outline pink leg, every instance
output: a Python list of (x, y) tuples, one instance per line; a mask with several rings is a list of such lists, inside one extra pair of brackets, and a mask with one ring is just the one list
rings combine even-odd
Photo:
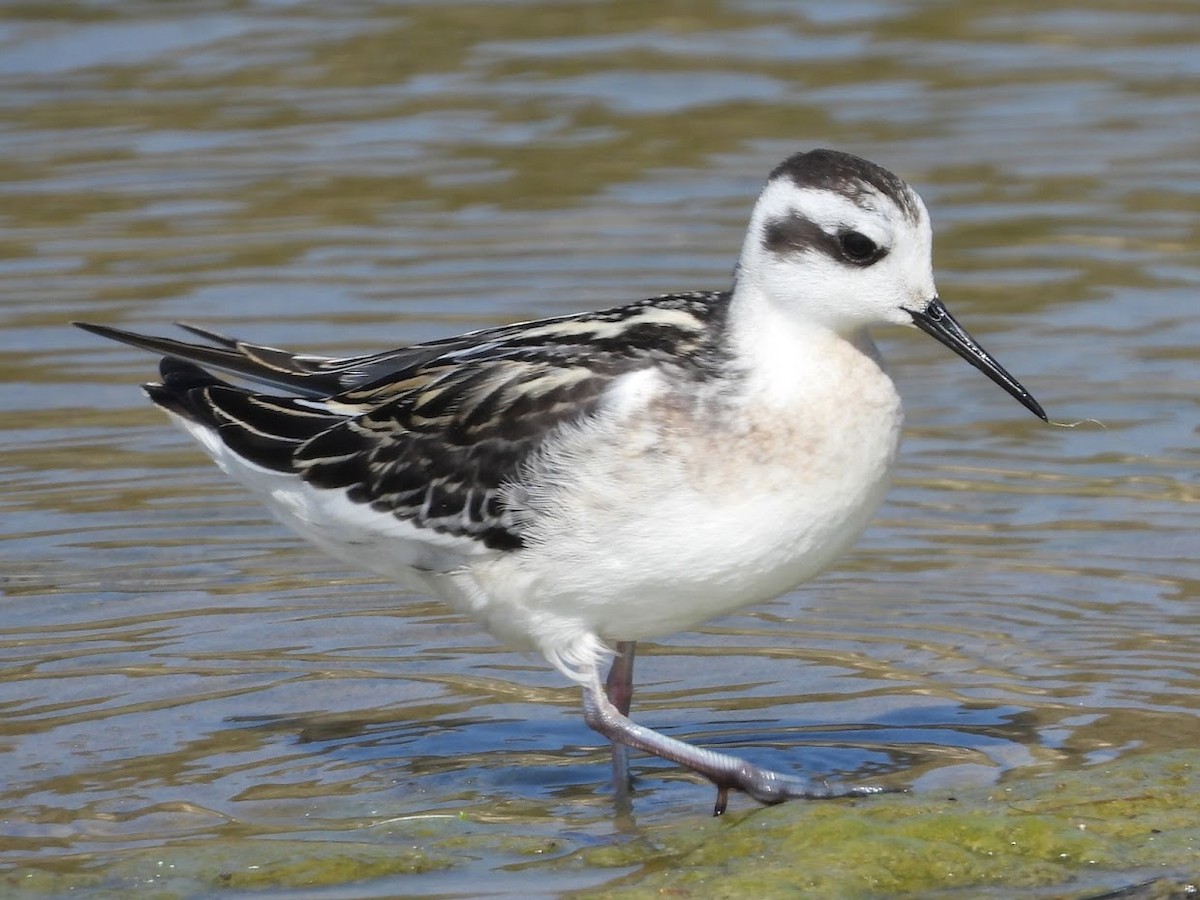
[[(593, 668), (589, 682), (583, 686), (584, 716), (588, 725), (618, 746), (635, 748), (686, 767), (712, 781), (719, 790), (713, 815), (721, 815), (725, 810), (729, 789), (739, 789), (761, 803), (774, 804), (790, 799), (823, 799), (867, 795), (879, 792), (880, 788), (868, 787), (839, 788), (823, 783), (811, 783), (799, 777), (766, 770), (733, 756), (694, 746), (666, 736), (631, 721), (610, 698), (600, 681), (599, 672)], [(624, 680), (624, 674), (609, 675), (610, 690)], [(614, 666), (632, 667), (632, 652), (623, 664), (620, 656)], [(620, 699), (627, 704), (632, 693), (618, 693)], [(618, 770), (614, 752), (614, 774)]]

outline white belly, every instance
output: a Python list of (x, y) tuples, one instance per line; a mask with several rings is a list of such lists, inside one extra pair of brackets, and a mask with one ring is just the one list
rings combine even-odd
[(900, 436), (901, 409), (893, 384), (872, 359), (864, 357), (862, 371), (823, 392), (809, 393), (786, 409), (728, 407), (739, 415), (705, 417), (653, 403), (615, 428), (582, 431), (561, 443), (538, 472), (545, 485), (524, 495), (531, 529), (525, 550), (471, 567), (468, 579), (458, 576), (448, 595), (500, 637), (514, 643), (533, 643), (553, 658), (553, 647), (569, 644), (573, 634), (593, 634), (607, 641), (655, 638), (782, 593), (827, 568), (860, 534), (884, 497)]

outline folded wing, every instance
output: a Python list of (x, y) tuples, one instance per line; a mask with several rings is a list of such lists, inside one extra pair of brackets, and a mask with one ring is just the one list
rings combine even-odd
[[(656, 298), (623, 308), (497, 328), (367, 356), (334, 359), (298, 354), (233, 339), (193, 326), (184, 326), (213, 346), (135, 334), (103, 326), (81, 325), (88, 331), (162, 354), (161, 382), (145, 386), (149, 397), (158, 405), (217, 439), (241, 465), (296, 477), (314, 491), (340, 492), (352, 502), (444, 535), (458, 536), (500, 551), (522, 546), (521, 525), (505, 502), (506, 486), (521, 480), (523, 463), (559, 426), (596, 414), (608, 387), (620, 376), (654, 365), (704, 365), (711, 340), (710, 325), (726, 294), (690, 294)], [(259, 393), (217, 378), (209, 368), (288, 391), (293, 397)]]

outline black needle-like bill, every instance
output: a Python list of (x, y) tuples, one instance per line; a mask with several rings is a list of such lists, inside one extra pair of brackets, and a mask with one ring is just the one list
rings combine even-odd
[(973, 366), (985, 374), (1024, 406), (1044, 421), (1048, 421), (1047, 415), (1040, 405), (1024, 387), (984, 350), (955, 319), (946, 308), (940, 299), (934, 298), (922, 311), (908, 310), (913, 319), (915, 325), (955, 352)]

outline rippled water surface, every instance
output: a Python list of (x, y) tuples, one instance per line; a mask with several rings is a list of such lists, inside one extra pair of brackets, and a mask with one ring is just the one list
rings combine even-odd
[[(772, 603), (643, 648), (634, 716), (677, 737), (734, 748), (774, 768), (915, 787), (975, 784), (1200, 742), (1200, 617), (1198, 513), (1200, 17), (1193, 2), (666, 2), (52, 2), (8, 5), (0, 29), (0, 413), (3, 516), (0, 520), (0, 869), (13, 883), (101, 890), (148, 883), (189, 894), (297, 844), (314, 856), (379, 843), (413, 855), (409, 873), (354, 866), (311, 896), (530, 894), (601, 884), (622, 870), (530, 870), (536, 860), (625, 839), (612, 813), (605, 748), (580, 720), (577, 691), (539, 661), (508, 651), (437, 603), (340, 568), (275, 524), (144, 401), (135, 385), (153, 375), (154, 359), (68, 328), (73, 318), (156, 331), (181, 318), (266, 343), (333, 353), (365, 351), (521, 318), (565, 313), (674, 290), (726, 286), (751, 202), (770, 167), (794, 149), (834, 145), (885, 163), (918, 186), (934, 215), (941, 296), (1059, 421), (1100, 420), (1047, 428), (937, 344), (914, 332), (879, 334), (907, 401), (909, 429), (895, 490), (858, 549), (826, 576)], [(649, 824), (705, 816), (712, 790), (665, 763), (637, 757), (636, 820)], [(213, 868), (182, 874), (181, 851)]]

